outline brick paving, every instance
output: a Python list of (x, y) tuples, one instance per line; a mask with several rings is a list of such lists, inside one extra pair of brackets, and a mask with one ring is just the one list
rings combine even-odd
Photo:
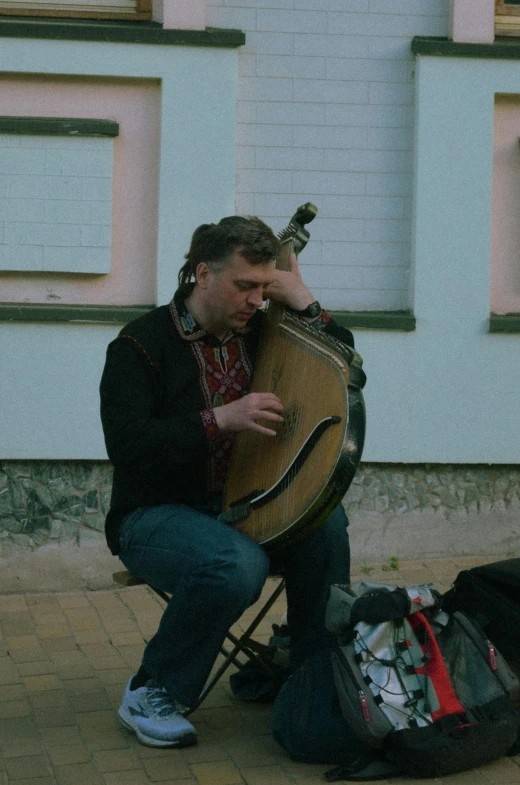
[[(272, 739), (270, 725), (271, 705), (238, 703), (231, 693), (226, 676), (191, 717), (199, 732), (199, 745), (181, 750), (148, 748), (139, 744), (134, 735), (118, 725), (117, 712), (125, 683), (139, 665), (144, 640), (154, 633), (161, 614), (162, 602), (145, 586), (104, 591), (45, 594), (5, 595), (0, 597), (0, 762), (3, 785), (231, 785), (324, 785), (323, 773), (331, 766), (294, 763)], [(403, 585), (416, 582), (433, 582), (441, 592), (447, 589), (461, 569), (496, 559), (450, 559), (357, 568), (352, 579), (365, 578)], [(497, 785), (520, 784), (520, 756), (502, 759), (474, 770), (441, 779), (416, 781), (425, 785)], [(286, 606), (280, 597), (259, 631), (258, 640), (268, 641), (272, 623), (279, 623)], [(244, 630), (264, 598), (241, 619), (237, 627)], [(393, 778), (388, 785), (414, 785), (412, 778)], [(270, 579), (266, 592), (274, 588)]]

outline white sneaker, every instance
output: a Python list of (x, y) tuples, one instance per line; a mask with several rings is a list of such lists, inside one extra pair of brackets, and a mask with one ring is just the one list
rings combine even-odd
[(197, 733), (194, 727), (180, 712), (164, 688), (160, 687), (155, 681), (151, 680), (144, 686), (130, 691), (131, 679), (126, 688), (119, 711), (119, 717), (123, 726), (135, 732), (140, 742), (148, 746), (169, 747), (177, 747), (193, 745), (197, 740)]

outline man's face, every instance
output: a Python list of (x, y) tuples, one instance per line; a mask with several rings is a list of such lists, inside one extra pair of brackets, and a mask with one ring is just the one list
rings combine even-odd
[(265, 289), (273, 281), (274, 261), (252, 265), (236, 249), (227, 264), (218, 272), (213, 272), (205, 264), (201, 267), (206, 268), (198, 281), (204, 295), (204, 305), (207, 328), (218, 337), (232, 329), (243, 328), (263, 302)]

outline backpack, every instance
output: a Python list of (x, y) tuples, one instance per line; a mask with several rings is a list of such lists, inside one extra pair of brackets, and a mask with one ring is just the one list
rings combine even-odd
[[(419, 778), (435, 778), (472, 768), (507, 754), (517, 741), (520, 719), (510, 696), (519, 689), (519, 683), (496, 648), (470, 618), (458, 611), (450, 615), (439, 608), (440, 596), (431, 585), (412, 586), (405, 589), (390, 585), (360, 582), (350, 586), (332, 586), (327, 609), (326, 627), (337, 636), (337, 644), (331, 652), (334, 678), (342, 713), (349, 727), (375, 754), (376, 759), (389, 761), (398, 773)], [(328, 772), (327, 779), (361, 780), (368, 778), (348, 767)], [(381, 776), (390, 777), (393, 773), (382, 770)]]
[(342, 714), (334, 681), (330, 651), (326, 647), (310, 655), (284, 683), (274, 702), (272, 714), (272, 730), (274, 739), (283, 747), (293, 760), (306, 763), (345, 764), (357, 761), (365, 752), (365, 745), (352, 731)]
[(483, 629), (486, 634), (500, 650), (506, 659), (512, 663), (520, 661), (520, 557), (487, 564), (461, 571), (456, 578), (452, 587), (442, 598), (443, 608), (449, 612), (461, 611), (471, 616)]

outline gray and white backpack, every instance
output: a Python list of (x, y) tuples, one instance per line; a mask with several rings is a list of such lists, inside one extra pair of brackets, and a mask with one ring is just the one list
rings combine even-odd
[[(459, 612), (447, 615), (439, 606), (440, 596), (431, 584), (403, 587), (362, 581), (348, 586), (332, 585), (327, 611), (326, 627), (337, 636), (337, 644), (332, 651), (334, 678), (343, 717), (356, 736), (394, 765), (397, 772), (420, 778), (433, 778), (472, 768), (507, 754), (518, 739), (520, 720), (510, 697), (519, 689), (519, 683), (496, 648), (467, 616)], [(327, 775), (327, 779), (348, 779), (348, 773), (340, 769)]]

